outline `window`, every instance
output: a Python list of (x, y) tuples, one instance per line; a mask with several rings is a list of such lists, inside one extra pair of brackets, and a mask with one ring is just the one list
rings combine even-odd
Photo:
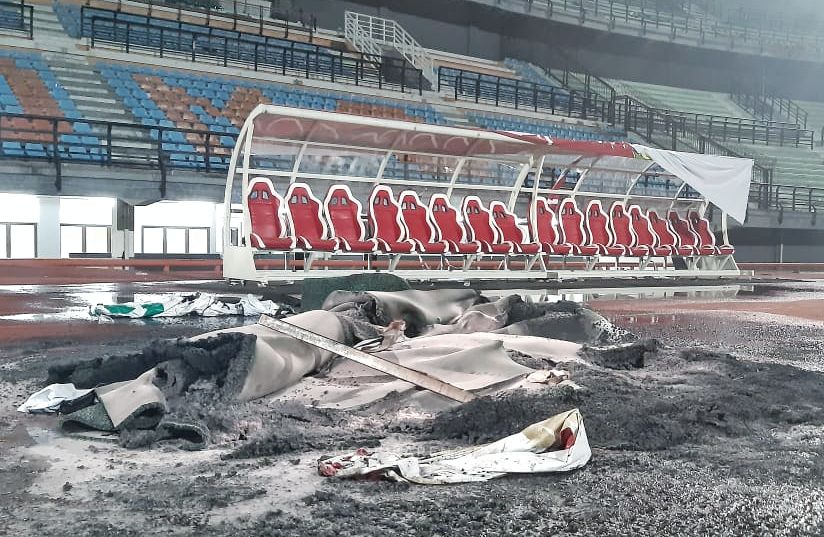
[(61, 257), (67, 258), (74, 254), (109, 254), (111, 250), (111, 226), (103, 225), (84, 225), (62, 224), (60, 230), (60, 241)]
[[(209, 254), (209, 228), (203, 227), (178, 227), (142, 226), (142, 253), (149, 254)], [(230, 228), (235, 241), (237, 236), (237, 228)]]
[(188, 246), (188, 253), (193, 254), (207, 254), (209, 251), (209, 236), (208, 229), (194, 228), (196, 229), (189, 229)]
[(6, 258), (32, 258), (36, 257), (36, 224), (28, 224), (8, 223), (6, 224), (0, 224), (0, 232), (2, 232), (4, 247), (0, 255)]
[(183, 254), (188, 253), (187, 249), (186, 240), (187, 229), (183, 228), (165, 228), (166, 232), (166, 236), (165, 253), (172, 254)]

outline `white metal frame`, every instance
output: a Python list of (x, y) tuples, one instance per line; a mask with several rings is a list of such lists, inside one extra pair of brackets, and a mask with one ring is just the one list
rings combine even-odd
[[(709, 203), (703, 198), (679, 199), (683, 186), (672, 196), (637, 195), (633, 192), (641, 177), (653, 167), (646, 161), (639, 161), (638, 169), (611, 167), (606, 158), (595, 156), (575, 157), (553, 153), (550, 144), (543, 148), (524, 141), (523, 150), (485, 155), (474, 154), (478, 144), (496, 142), (517, 143), (503, 134), (474, 129), (422, 124), (260, 104), (248, 117), (241, 130), (230, 160), (224, 199), (226, 210), (223, 237), (224, 277), (231, 280), (266, 282), (296, 280), (357, 272), (365, 269), (323, 269), (298, 271), (286, 268), (272, 271), (257, 270), (254, 257), (262, 252), (250, 247), (251, 226), (247, 197), (251, 178), (266, 177), (290, 183), (320, 181), (352, 185), (360, 183), (372, 185), (403, 186), (397, 191), (424, 188), (445, 194), (448, 200), (457, 193), (473, 194), (492, 191), (500, 193), (499, 199), (511, 213), (519, 201), (529, 203), (530, 211), (537, 196), (569, 197), (578, 200), (589, 198), (643, 205), (655, 204), (660, 208), (680, 206), (682, 212), (693, 208), (703, 215)], [(531, 262), (528, 270), (509, 270), (506, 261), (501, 271), (472, 268), (473, 256), (462, 256), (461, 263), (438, 270), (392, 270), (396, 274), (413, 279), (435, 280), (498, 279), (557, 279), (589, 277), (609, 278), (670, 277), (735, 277), (741, 274), (732, 256), (703, 257), (687, 259), (688, 270), (674, 270), (669, 259), (649, 260), (599, 257), (599, 263), (587, 262), (587, 270), (547, 270), (542, 258), (536, 269)], [(303, 158), (314, 150), (329, 152), (366, 152), (381, 162), (374, 176), (337, 175), (302, 170)], [(425, 158), (448, 158), (453, 167), (448, 181), (411, 181), (383, 176), (392, 157), (399, 154), (413, 154)], [(374, 128), (377, 135), (397, 132), (396, 139), (382, 145), (315, 142), (313, 132), (324, 122)], [(277, 145), (292, 145), (296, 148), (294, 165), (288, 170), (252, 168), (253, 140)], [(469, 163), (478, 161), (484, 164), (504, 163), (518, 172), (510, 185), (477, 184), (461, 181), (462, 174)], [(279, 119), (315, 122), (300, 139), (255, 135), (255, 120), (266, 114)], [(465, 154), (414, 151), (403, 145), (403, 140), (413, 136), (454, 137), (476, 140), (467, 144)], [(572, 190), (541, 185), (542, 171), (549, 166), (563, 169), (584, 168)], [(602, 172), (613, 172), (628, 176), (623, 192), (601, 192), (588, 179)], [(241, 202), (244, 214), (243, 238), (238, 246), (231, 245), (230, 222), (232, 201)], [(334, 256), (362, 259), (364, 255), (335, 252)], [(636, 261), (637, 269), (618, 269), (618, 265)], [(726, 215), (722, 216), (722, 230), (726, 237)], [(390, 267), (397, 267), (398, 256), (393, 260), (390, 253)], [(525, 187), (530, 171), (533, 175), (533, 184)], [(367, 266), (371, 267), (374, 254), (368, 254)], [(597, 265), (613, 265), (614, 269), (595, 268)], [(678, 178), (663, 172), (656, 172), (658, 176)], [(317, 197), (326, 196), (315, 188)], [(238, 185), (240, 192), (239, 200), (235, 191)]]
[(437, 77), (434, 60), (430, 54), (415, 40), (413, 36), (394, 20), (354, 12), (346, 11), (344, 21), (344, 30), (345, 36), (359, 51), (380, 57), (384, 46), (393, 48), (414, 66), (421, 70), (423, 75), (433, 85), (437, 84)]

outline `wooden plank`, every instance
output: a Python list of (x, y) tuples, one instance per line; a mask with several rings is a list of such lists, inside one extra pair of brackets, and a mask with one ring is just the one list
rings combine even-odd
[(424, 373), (397, 364), (348, 346), (329, 338), (285, 321), (262, 315), (259, 320), (258, 324), (295, 338), (311, 345), (336, 354), (381, 372), (411, 383), (459, 402), (467, 402), (475, 399), (475, 395)]

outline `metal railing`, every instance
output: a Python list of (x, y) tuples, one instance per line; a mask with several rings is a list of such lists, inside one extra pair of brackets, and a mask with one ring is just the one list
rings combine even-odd
[(712, 46), (725, 49), (793, 57), (803, 54), (817, 59), (824, 48), (824, 43), (819, 32), (801, 32), (787, 28), (776, 30), (775, 23), (756, 26), (732, 23), (741, 19), (735, 18), (724, 21), (693, 8), (694, 3), (687, 2), (683, 10), (660, 10), (657, 2), (644, 2), (637, 0), (471, 0), (478, 3), (528, 15), (634, 35), (652, 36), (673, 41), (677, 40), (700, 46)]
[(9, 30), (24, 33), (29, 39), (33, 39), (33, 6), (25, 3), (22, 1), (18, 2), (0, 1), (0, 31), (7, 31)]
[(795, 124), (700, 114), (651, 107), (629, 96), (618, 96), (615, 102), (615, 122), (630, 125), (636, 130), (640, 129), (649, 134), (663, 130), (667, 134), (677, 137), (680, 132), (690, 131), (704, 135), (712, 140), (752, 144), (763, 143), (767, 145), (814, 148), (815, 132), (800, 128)]
[(563, 88), (492, 75), (486, 75), (471, 71), (440, 67), (438, 71), (438, 92), (451, 90), (455, 100), (461, 100), (523, 110), (529, 110), (573, 117), (603, 121), (611, 121), (611, 102), (599, 98), (596, 94), (563, 89)]
[[(92, 15), (90, 19), (89, 39), (92, 48), (104, 43), (123, 46), (127, 53), (136, 48), (155, 52), (161, 57), (168, 55), (181, 55), (193, 62), (208, 61), (226, 66), (237, 65), (257, 71), (266, 71), (281, 74), (382, 88), (386, 87), (404, 92), (408, 89), (422, 93), (422, 73), (399, 60), (383, 59), (355, 58), (320, 47), (308, 51), (293, 41), (286, 47), (280, 39), (209, 27), (194, 29), (183, 28), (183, 23), (178, 23), (178, 27), (161, 26), (150, 23), (136, 22)], [(391, 73), (393, 82), (389, 82), (386, 75)]]
[(732, 92), (731, 97), (734, 102), (746, 110), (752, 113), (756, 116), (769, 121), (777, 121), (785, 118), (788, 122), (796, 124), (800, 127), (806, 129), (808, 118), (808, 112), (790, 99), (773, 95), (755, 95), (742, 92)]
[(356, 18), (347, 16), (345, 19), (345, 35), (355, 49), (363, 53), (378, 57), (383, 56), (383, 51), (381, 47), (367, 32), (364, 28), (357, 24)]
[(752, 183), (750, 190), (750, 203), (763, 210), (773, 210), (816, 213), (824, 211), (824, 188), (801, 186), (780, 185), (760, 183)]
[[(274, 10), (272, 5), (267, 9), (260, 5), (249, 4), (241, 0), (224, 0), (218, 5), (224, 9), (216, 9), (208, 5), (204, 7), (183, 4), (179, 2), (159, 0), (117, 0), (112, 2), (118, 12), (132, 12), (132, 8), (145, 7), (145, 16), (152, 16), (159, 12), (175, 12), (177, 21), (182, 21), (184, 16), (190, 20), (193, 14), (200, 14), (205, 20), (206, 26), (214, 22), (231, 24), (233, 30), (237, 30), (240, 21), (259, 27), (259, 34), (263, 35), (264, 30), (274, 30), (283, 32), (285, 38), (289, 38), (290, 32), (297, 30), (307, 33), (311, 42), (317, 29), (317, 18), (312, 14), (304, 13), (302, 9), (295, 11), (278, 12)], [(90, 6), (90, 0), (86, 0), (86, 6)]]
[[(345, 36), (357, 49), (374, 54), (374, 50), (380, 50), (382, 46), (391, 47), (399, 53), (408, 61), (423, 72), (423, 76), (433, 84), (437, 81), (434, 60), (424, 48), (399, 24), (395, 20), (346, 11), (344, 22)], [(367, 47), (362, 50), (359, 46)]]
[[(55, 186), (58, 192), (62, 189), (63, 166), (70, 163), (125, 168), (159, 170), (161, 178), (158, 189), (163, 197), (166, 192), (167, 170), (177, 168), (182, 168), (208, 173), (224, 173), (228, 168), (226, 160), (229, 150), (220, 143), (221, 136), (236, 140), (236, 135), (191, 129), (169, 128), (132, 123), (79, 120), (34, 115), (0, 114), (0, 158), (22, 158), (51, 162), (55, 167)], [(171, 133), (179, 133), (185, 140), (189, 134), (197, 137), (198, 143), (186, 142), (195, 148), (194, 154), (178, 148), (172, 140)], [(80, 123), (88, 126), (92, 133), (78, 134)], [(15, 143), (20, 144), (20, 149), (10, 147)], [(177, 160), (177, 156), (186, 156)]]

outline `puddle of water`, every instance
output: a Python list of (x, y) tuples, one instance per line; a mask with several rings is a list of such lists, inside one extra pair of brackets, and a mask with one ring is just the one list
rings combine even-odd
[(736, 284), (734, 285), (712, 286), (647, 287), (627, 288), (558, 289), (546, 290), (507, 289), (483, 291), (483, 294), (492, 300), (518, 293), (526, 302), (555, 302), (563, 300), (585, 303), (593, 300), (660, 299), (731, 299), (748, 293), (752, 293), (755, 286)]
[(35, 443), (41, 445), (49, 443), (54, 440), (63, 436), (57, 428), (47, 429), (42, 427), (28, 426), (26, 428), (26, 432)]

